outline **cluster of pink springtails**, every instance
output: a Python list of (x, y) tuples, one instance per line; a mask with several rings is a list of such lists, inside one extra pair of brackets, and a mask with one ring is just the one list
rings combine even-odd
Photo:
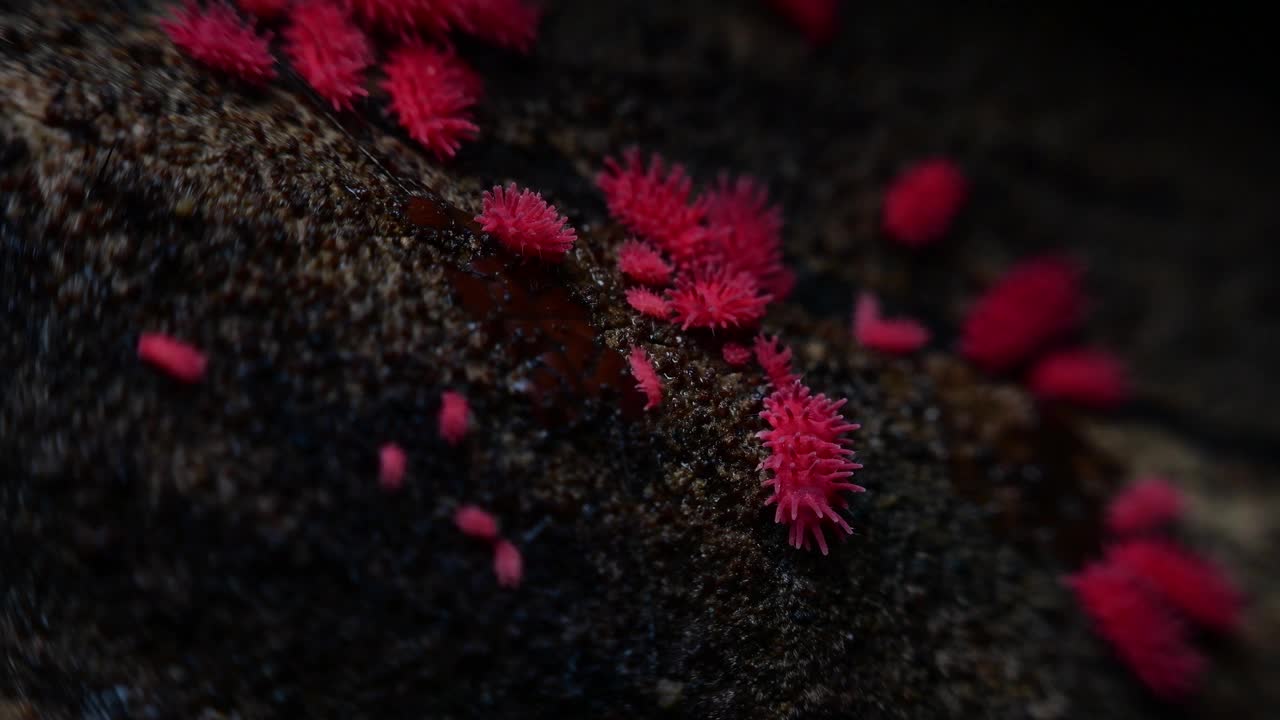
[(1091, 563), (1067, 580), (1096, 628), (1143, 683), (1161, 698), (1179, 699), (1193, 692), (1206, 665), (1205, 658), (1194, 646), (1187, 621), (1212, 632), (1230, 632), (1239, 626), (1243, 595), (1216, 565), (1192, 552), (1164, 532), (1181, 515), (1184, 503), (1179, 492), (1162, 478), (1144, 478), (1113, 499), (1106, 515), (1112, 539), (1102, 559)]
[[(162, 333), (146, 332), (140, 335), (137, 345), (137, 354), (140, 359), (179, 381), (187, 383), (198, 383), (204, 379), (208, 366), (206, 354), (190, 344)], [(500, 584), (509, 587), (517, 586), (521, 580), (523, 565), (519, 551), (514, 544), (497, 536), (497, 521), (475, 506), (465, 506), (466, 512), (459, 511), (457, 525), (465, 534), (475, 537), (485, 536), (477, 528), (483, 526), (469, 521), (483, 516), (489, 517), (494, 531), (488, 539), (493, 542), (495, 572)], [(471, 426), (471, 409), (467, 398), (460, 392), (446, 391), (441, 395), (437, 418), (438, 436), (450, 446), (459, 446), (469, 433)], [(395, 493), (403, 488), (408, 469), (408, 455), (398, 443), (389, 442), (382, 445), (378, 453), (378, 482), (383, 491)]]
[[(381, 54), (389, 107), (409, 136), (442, 160), (479, 134), (470, 112), (483, 94), (483, 81), (454, 52), (446, 37), (454, 29), (508, 49), (528, 53), (537, 34), (539, 7), (526, 0), (238, 0), (240, 13), (224, 0), (189, 1), (161, 24), (178, 48), (208, 67), (260, 86), (277, 77), (271, 34), (256, 27), (283, 27), (283, 52), (299, 76), (336, 110), (350, 111), (368, 93), (366, 75)], [(782, 215), (758, 180), (725, 176), (699, 196), (683, 166), (632, 148), (606, 161), (597, 181), (612, 217), (633, 234), (616, 252), (627, 304), (644, 317), (675, 323), (683, 330), (735, 330), (757, 326), (771, 302), (788, 296), (796, 279), (782, 261)], [(1185, 619), (1210, 630), (1229, 631), (1238, 625), (1242, 597), (1219, 570), (1160, 532), (1181, 514), (1182, 497), (1163, 480), (1141, 482), (1113, 501), (1107, 519), (1114, 541), (1104, 556), (1068, 581), (1097, 628), (1148, 687), (1165, 698), (1189, 694), (1206, 663), (1190, 641)], [(963, 324), (959, 349), (964, 357), (992, 375), (1024, 369), (1027, 385), (1036, 396), (1104, 409), (1122, 405), (1130, 395), (1127, 374), (1117, 357), (1103, 350), (1063, 345), (1085, 317), (1080, 267), (1061, 257), (1046, 256), (1020, 262), (973, 303)], [(792, 368), (791, 350), (760, 334), (750, 348), (732, 340), (721, 345), (722, 358), (731, 366), (744, 366), (755, 356), (771, 387), (760, 415), (769, 427), (757, 434), (770, 454), (761, 464), (777, 522), (789, 524), (789, 544), (828, 551), (825, 528), (853, 532), (838, 510), (848, 507), (847, 494), (864, 490), (848, 480), (857, 469), (846, 433), (858, 429), (838, 412), (845, 401), (813, 393)], [(885, 193), (880, 224), (886, 236), (913, 251), (931, 246), (946, 236), (969, 197), (969, 181), (954, 162), (935, 157), (915, 164), (895, 178)], [(537, 193), (512, 184), (484, 193), (479, 227), (513, 253), (557, 263), (573, 248), (578, 235), (563, 216)], [(928, 345), (932, 333), (911, 317), (883, 317), (878, 298), (864, 291), (855, 300), (851, 332), (860, 345), (887, 354), (911, 354)], [(524, 571), (517, 546), (500, 536), (496, 517), (469, 504), (458, 509), (453, 520), (462, 533), (490, 544), (499, 585), (517, 586)], [(138, 356), (183, 382), (199, 382), (209, 365), (204, 353), (163, 334), (143, 333), (137, 347)], [(817, 47), (833, 39), (838, 0), (768, 0)], [(450, 446), (460, 444), (469, 430), (470, 410), (465, 396), (447, 391), (441, 398), (438, 433)], [(662, 405), (663, 382), (645, 348), (633, 345), (627, 359), (649, 411)], [(379, 451), (379, 483), (390, 493), (402, 488), (409, 463), (401, 446), (388, 442)]]
[(273, 33), (258, 28), (283, 26), (284, 52), (297, 74), (336, 110), (351, 111), (356, 101), (368, 95), (367, 74), (382, 53), (383, 88), (389, 96), (388, 106), (408, 135), (442, 160), (454, 156), (463, 142), (475, 139), (480, 131), (470, 112), (483, 96), (483, 81), (454, 51), (447, 34), (455, 29), (502, 48), (529, 53), (537, 34), (540, 12), (529, 0), (238, 0), (239, 11), (224, 0), (212, 0), (202, 6), (189, 0), (160, 23), (176, 46), (203, 65), (255, 85), (263, 85), (277, 77), (276, 60), (271, 50)]

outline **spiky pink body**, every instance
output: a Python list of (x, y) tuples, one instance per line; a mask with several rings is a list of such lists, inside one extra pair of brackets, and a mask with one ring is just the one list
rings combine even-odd
[(933, 159), (918, 163), (908, 168), (894, 180), (885, 195), (883, 210), (883, 227), (890, 237), (905, 246), (919, 248), (937, 241), (945, 234), (960, 211), (968, 195), (968, 181), (955, 163), (945, 159)]
[(475, 505), (465, 505), (458, 508), (454, 516), (455, 526), (464, 534), (470, 537), (487, 541), (493, 541), (497, 539), (499, 534), (499, 526), (497, 518), (490, 513)]
[(197, 61), (208, 67), (237, 77), (251, 84), (262, 85), (275, 77), (274, 60), (269, 49), (270, 34), (260, 36), (223, 0), (213, 1), (202, 8), (189, 0), (173, 16), (161, 21), (160, 26), (180, 49)]
[(470, 110), (479, 99), (481, 80), (450, 51), (413, 43), (392, 52), (384, 67), (387, 78), (382, 85), (390, 95), (390, 107), (411, 138), (430, 150), (441, 160), (453, 157), (463, 142), (473, 139), (478, 135), (478, 128), (471, 119)]
[(1150, 539), (1139, 539), (1126, 542), (1108, 549), (1107, 560), (1114, 566), (1123, 568), (1140, 578), (1163, 597), (1170, 605), (1201, 625), (1220, 631), (1231, 631), (1239, 625), (1242, 600), (1239, 592), (1221, 570), (1213, 564), (1194, 555), (1168, 540)]
[(469, 431), (470, 425), (470, 411), (469, 404), (465, 396), (455, 391), (445, 391), (441, 397), (441, 404), (438, 416), (439, 434), (448, 444), (456, 446), (463, 440)]
[(761, 319), (771, 298), (761, 292), (754, 278), (750, 274), (720, 268), (695, 270), (678, 280), (676, 286), (668, 295), (674, 311), (674, 320), (685, 329), (692, 327), (705, 328), (724, 328), (750, 326)]
[(641, 283), (657, 286), (664, 286), (670, 283), (672, 274), (672, 267), (661, 255), (658, 251), (645, 243), (634, 241), (627, 241), (618, 250), (618, 265), (621, 272), (629, 278)]
[(407, 466), (407, 458), (403, 449), (395, 443), (386, 443), (379, 450), (379, 484), (385, 490), (391, 492), (397, 491), (402, 487)]
[(500, 539), (493, 546), (493, 557), (494, 571), (499, 585), (503, 587), (514, 588), (519, 586), (523, 577), (523, 560), (520, 552), (513, 543), (505, 539)]
[(644, 349), (636, 346), (631, 348), (628, 359), (632, 375), (637, 380), (637, 388), (646, 395), (647, 401), (644, 409), (648, 410), (658, 407), (662, 400), (662, 382)]
[(884, 319), (881, 315), (879, 302), (870, 292), (862, 292), (856, 300), (853, 323), (853, 335), (860, 344), (877, 351), (894, 354), (906, 354), (914, 352), (926, 345), (930, 337), (929, 330), (916, 321), (906, 318)]
[(722, 174), (717, 185), (706, 197), (707, 223), (710, 228), (708, 254), (728, 267), (752, 275), (763, 290), (778, 299), (788, 294), (794, 281), (790, 271), (782, 265), (781, 212), (778, 207), (769, 204), (767, 191), (761, 183), (746, 175), (732, 181)]
[(1116, 356), (1103, 350), (1075, 349), (1052, 354), (1039, 361), (1032, 370), (1029, 379), (1029, 385), (1033, 393), (1043, 399), (1064, 400), (1080, 405), (1100, 409), (1112, 409), (1124, 404), (1129, 396), (1129, 385), (1124, 365)]
[(670, 318), (672, 311), (672, 306), (664, 297), (646, 288), (636, 287), (625, 291), (626, 300), (632, 308), (644, 315), (664, 320)]
[(1098, 633), (1110, 643), (1118, 655), (1153, 692), (1166, 699), (1181, 699), (1194, 691), (1205, 664), (1203, 657), (1192, 647), (1186, 629), (1172, 611), (1136, 577), (1124, 569), (1103, 563), (1094, 563), (1069, 579), (1082, 607), (1092, 620)]
[(452, 0), (454, 21), (460, 29), (490, 44), (528, 54), (536, 39), (541, 11), (539, 6), (527, 0)]
[(1140, 480), (1112, 499), (1107, 508), (1107, 525), (1111, 532), (1122, 535), (1128, 535), (1151, 532), (1171, 523), (1180, 517), (1184, 508), (1183, 495), (1165, 479), (1157, 477), (1148, 477)]
[(775, 390), (788, 388), (800, 378), (794, 373), (792, 365), (792, 352), (790, 348), (783, 344), (777, 336), (769, 337), (760, 334), (754, 339), (753, 349), (756, 358)]
[(540, 194), (526, 189), (519, 189), (512, 183), (505, 188), (497, 186), (483, 195), (483, 212), (475, 218), (485, 232), (490, 233), (509, 249), (519, 254), (554, 261), (561, 260), (577, 239), (576, 231), (569, 225), (567, 218), (558, 214), (555, 208), (543, 200)]
[(812, 539), (824, 555), (829, 553), (823, 526), (833, 526), (849, 534), (853, 530), (837, 511), (848, 506), (845, 492), (863, 492), (865, 488), (846, 481), (861, 465), (852, 461), (853, 451), (846, 447), (851, 442), (843, 435), (859, 427), (846, 422), (839, 412), (844, 400), (830, 400), (821, 394), (813, 395), (809, 389), (797, 381), (765, 398), (761, 415), (770, 428), (757, 434), (771, 454), (760, 466), (773, 474), (762, 483), (773, 490), (765, 505), (776, 505), (775, 522), (790, 524), (789, 541), (794, 548), (807, 547)]
[(206, 371), (207, 361), (206, 355), (190, 344), (160, 333), (142, 333), (138, 339), (137, 354), (140, 359), (160, 369), (173, 378), (192, 384), (202, 379)]
[(731, 365), (740, 366), (747, 364), (752, 359), (752, 350), (744, 345), (730, 342), (725, 344), (722, 348), (722, 356), (725, 361)]
[(291, 0), (237, 0), (238, 4), (244, 11), (264, 20), (272, 20), (283, 16), (288, 8)]
[(346, 10), (330, 0), (308, 0), (295, 6), (291, 14), (291, 24), (285, 31), (286, 51), (297, 71), (310, 86), (336, 109), (350, 109), (354, 98), (366, 96), (367, 91), (364, 86), (364, 73), (373, 60), (372, 48), (364, 33), (353, 24)]
[(1045, 345), (1073, 330), (1082, 318), (1084, 305), (1080, 283), (1080, 271), (1072, 262), (1056, 257), (1041, 257), (1018, 264), (977, 300), (968, 312), (963, 328), (960, 349), (964, 356), (989, 372), (1000, 372), (1011, 368), (1026, 360)]
[(707, 230), (701, 225), (706, 213), (706, 205), (704, 201), (691, 202), (691, 182), (680, 164), (671, 164), (669, 170), (666, 163), (658, 154), (651, 155), (647, 167), (638, 148), (630, 148), (623, 152), (621, 161), (611, 158), (605, 159), (605, 170), (598, 175), (597, 183), (603, 192), (611, 215), (625, 226), (645, 239), (655, 243), (679, 262), (695, 257), (703, 251), (707, 240)]

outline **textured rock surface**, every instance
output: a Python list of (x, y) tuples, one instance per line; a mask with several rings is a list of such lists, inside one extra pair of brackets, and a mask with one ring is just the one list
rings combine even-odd
[[(490, 84), (481, 139), (445, 169), (429, 162), (376, 109), (336, 118), (291, 79), (255, 93), (193, 67), (154, 30), (145, 2), (16, 10), (0, 16), (0, 645), (0, 716), (33, 717), (763, 717), (1133, 717), (1162, 715), (1091, 634), (1057, 579), (1097, 549), (1096, 506), (1131, 471), (1173, 464), (1196, 498), (1192, 536), (1239, 575), (1256, 598), (1244, 640), (1212, 650), (1216, 663), (1194, 713), (1262, 717), (1280, 704), (1263, 682), (1277, 658), (1280, 612), (1265, 560), (1276, 538), (1273, 460), (1212, 442), (1241, 428), (1251, 452), (1277, 436), (1264, 371), (1277, 320), (1260, 309), (1268, 287), (1262, 264), (1231, 265), (1233, 292), (1198, 303), (1186, 284), (1211, 232), (1240, 259), (1276, 221), (1265, 207), (1224, 225), (1251, 197), (1124, 152), (1126, 105), (1100, 106), (1086, 92), (1041, 95), (1031, 68), (1009, 68), (1000, 44), (898, 18), (851, 18), (840, 47), (816, 57), (753, 3), (554, 3), (532, 60), (464, 47)], [(706, 181), (723, 167), (764, 176), (788, 211), (787, 253), (801, 280), (793, 303), (774, 309), (765, 326), (783, 333), (815, 390), (847, 398), (869, 493), (853, 502), (854, 537), (825, 557), (793, 551), (760, 503), (760, 373), (726, 366), (714, 339), (637, 319), (625, 306), (612, 258), (622, 232), (608, 223), (591, 179), (602, 157), (633, 141), (663, 151)], [(916, 361), (888, 361), (850, 346), (846, 328), (853, 287), (864, 284), (933, 320), (944, 340), (973, 292), (1008, 260), (1045, 247), (1070, 247), (1089, 261), (1101, 303), (1092, 331), (1115, 342), (1139, 368), (1145, 394), (1136, 417), (1105, 423), (1038, 409), (1013, 387), (990, 383), (940, 350)], [(880, 187), (903, 162), (945, 149), (973, 170), (978, 193), (958, 232), (937, 252), (916, 257), (885, 244), (875, 233)], [(516, 262), (473, 233), (481, 190), (511, 178), (539, 190), (568, 214), (583, 236), (565, 263), (550, 269)], [(450, 512), (463, 501), (492, 508), (523, 549), (527, 574), (520, 591), (497, 589), (485, 549), (454, 530)], [(133, 347), (141, 330), (166, 330), (209, 350), (206, 383), (183, 388), (135, 362)], [(456, 451), (437, 439), (433, 420), (441, 390), (465, 389), (477, 415), (474, 434)], [(668, 387), (661, 411), (644, 414), (618, 351), (644, 344)], [(377, 489), (377, 447), (391, 439), (406, 447), (410, 467), (403, 495)], [(1201, 357), (1214, 332), (1246, 344)], [(1207, 433), (1188, 436), (1186, 417), (1203, 417)]]

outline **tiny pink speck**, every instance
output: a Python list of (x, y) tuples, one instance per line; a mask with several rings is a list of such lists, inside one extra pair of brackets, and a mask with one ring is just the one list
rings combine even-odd
[(465, 505), (458, 508), (454, 517), (455, 524), (462, 533), (470, 537), (488, 541), (492, 541), (497, 539), (499, 531), (498, 521), (494, 515), (474, 505)]
[(637, 381), (637, 389), (644, 393), (647, 399), (644, 409), (648, 410), (658, 407), (662, 400), (662, 382), (644, 348), (633, 346), (628, 358), (632, 374)]
[(861, 345), (877, 351), (892, 354), (907, 354), (917, 351), (929, 341), (930, 333), (922, 324), (907, 318), (886, 319), (881, 316), (879, 302), (872, 293), (864, 292), (857, 297), (854, 310), (853, 331), (854, 337)]
[(442, 395), (438, 421), (440, 437), (451, 445), (456, 446), (463, 440), (469, 431), (470, 413), (468, 401), (462, 394), (454, 391), (446, 391)]
[(397, 491), (402, 487), (407, 464), (406, 453), (396, 443), (387, 443), (380, 448), (379, 457), (380, 466), (379, 471), (379, 484), (385, 491)]
[(950, 160), (939, 158), (924, 161), (910, 167), (895, 179), (885, 195), (883, 211), (883, 225), (889, 236), (904, 246), (918, 248), (931, 244), (943, 237), (964, 205), (969, 192), (968, 181), (960, 169)]
[(725, 361), (731, 365), (740, 366), (747, 364), (752, 359), (752, 350), (744, 345), (730, 342), (725, 344), (722, 348), (722, 356)]
[(1111, 532), (1121, 535), (1148, 533), (1156, 531), (1178, 519), (1183, 512), (1185, 503), (1181, 492), (1163, 477), (1144, 477), (1113, 498), (1107, 507), (1107, 524)]
[(176, 379), (191, 383), (201, 380), (207, 367), (207, 357), (193, 346), (163, 334), (157, 333), (142, 333), (138, 340), (137, 353), (140, 359), (162, 370)]
[(510, 541), (504, 539), (498, 541), (494, 547), (494, 571), (499, 584), (504, 587), (514, 588), (520, 585), (523, 574), (523, 561), (520, 552)]

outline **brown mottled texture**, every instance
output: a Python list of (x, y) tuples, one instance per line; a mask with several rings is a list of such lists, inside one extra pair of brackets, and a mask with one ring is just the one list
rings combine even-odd
[[(1217, 229), (1216, 199), (1189, 174), (1123, 155), (1089, 92), (1042, 95), (1031, 68), (1013, 67), (979, 23), (852, 15), (836, 48), (815, 55), (756, 3), (551, 2), (540, 44), (528, 60), (464, 45), (488, 83), (481, 137), (448, 166), (434, 165), (382, 113), (378, 94), (357, 114), (334, 116), (293, 77), (255, 91), (195, 67), (162, 38), (148, 2), (38, 4), (0, 13), (0, 693), (0, 717), (703, 718), (1163, 717), (1093, 635), (1058, 579), (1098, 548), (1097, 507), (1132, 470), (1186, 453), (1177, 478), (1197, 490), (1190, 536), (1235, 571), (1255, 598), (1245, 639), (1210, 646), (1215, 663), (1192, 715), (1265, 718), (1280, 706), (1266, 670), (1276, 664), (1280, 606), (1265, 560), (1278, 535), (1274, 515), (1249, 514), (1251, 498), (1275, 505), (1274, 458), (1232, 455), (1178, 419), (1204, 414), (1206, 427), (1276, 438), (1274, 416), (1251, 409), (1276, 389), (1259, 382), (1271, 339), (1223, 359), (1174, 356), (1198, 333), (1237, 333), (1216, 304), (1201, 312), (1179, 284), (1199, 243), (1161, 240), (1163, 230)], [(603, 157), (634, 141), (685, 162), (702, 183), (723, 167), (762, 175), (787, 209), (787, 257), (801, 277), (796, 296), (765, 321), (796, 349), (796, 365), (816, 391), (847, 398), (866, 488), (849, 513), (857, 534), (826, 557), (792, 550), (761, 503), (760, 371), (725, 364), (716, 338), (639, 318), (626, 307), (613, 256), (625, 235), (608, 221), (592, 179)], [(1120, 423), (1037, 406), (1013, 385), (992, 382), (946, 353), (947, 334), (975, 290), (1010, 258), (1061, 244), (1091, 259), (1103, 306), (1090, 330), (1113, 340), (1139, 369), (1150, 399)], [(915, 257), (876, 235), (880, 187), (903, 163), (945, 149), (975, 175), (974, 204), (938, 252)], [(481, 190), (511, 179), (540, 192), (580, 229), (580, 240), (560, 266), (518, 261), (475, 232)], [(854, 348), (846, 335), (850, 301), (860, 283), (934, 321), (943, 341), (921, 359), (891, 360)], [(462, 502), (491, 508), (525, 557), (524, 585), (514, 592), (496, 587), (487, 548), (455, 530), (451, 512)], [(202, 385), (182, 386), (135, 361), (134, 343), (142, 330), (167, 331), (208, 351), (211, 367)], [(474, 430), (456, 450), (436, 438), (435, 413), (442, 390), (464, 389), (474, 409)], [(621, 352), (641, 344), (664, 379), (664, 405), (644, 414)], [(377, 487), (377, 448), (394, 440), (410, 460), (404, 492), (390, 496)], [(1198, 382), (1237, 363), (1256, 392), (1226, 399)], [(1137, 172), (1153, 173), (1176, 219), (1145, 210)], [(1236, 300), (1253, 309), (1260, 267), (1242, 263)]]

